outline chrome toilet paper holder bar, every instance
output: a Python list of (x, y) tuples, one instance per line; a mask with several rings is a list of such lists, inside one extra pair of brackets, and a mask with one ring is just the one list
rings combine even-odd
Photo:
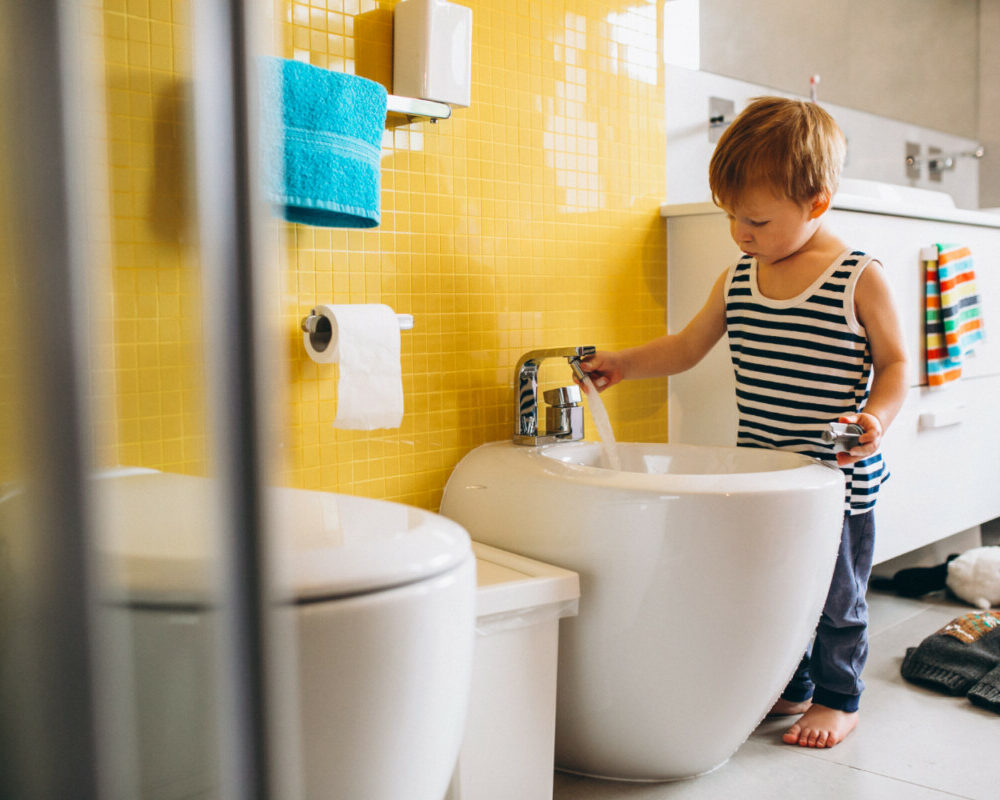
[[(309, 315), (303, 318), (301, 325), (303, 332), (309, 335), (310, 343), (317, 352), (323, 352), (329, 346), (333, 336), (332, 326), (329, 319), (316, 313), (315, 307)], [(409, 314), (396, 314), (400, 330), (411, 330), (414, 326), (414, 317)]]

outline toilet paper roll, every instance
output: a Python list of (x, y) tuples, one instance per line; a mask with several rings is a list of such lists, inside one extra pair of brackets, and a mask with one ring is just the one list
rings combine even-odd
[(311, 359), (318, 363), (338, 363), (337, 411), (333, 426), (341, 429), (364, 430), (399, 427), (403, 414), (399, 322), (393, 309), (383, 304), (328, 305), (315, 306), (315, 313), (329, 322), (330, 332), (321, 321), (318, 332), (304, 334), (304, 345)]

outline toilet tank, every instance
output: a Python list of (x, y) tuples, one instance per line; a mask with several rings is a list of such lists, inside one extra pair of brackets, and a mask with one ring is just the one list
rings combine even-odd
[[(1000, 337), (988, 335), (992, 325), (1000, 326), (1000, 215), (957, 209), (938, 193), (864, 181), (846, 182), (828, 212), (828, 227), (850, 246), (873, 254), (885, 268), (899, 310), (908, 360), (907, 377), (909, 388), (905, 404), (884, 439), (883, 451), (891, 474), (876, 505), (876, 561), (883, 561), (1000, 516), (1000, 497), (994, 488), (1000, 484), (1000, 417), (994, 409), (1000, 396)], [(963, 376), (956, 384), (930, 389), (926, 381), (924, 333), (924, 269), (920, 249), (936, 243), (966, 244), (972, 251), (987, 338), (963, 366)], [(667, 225), (667, 331), (679, 332), (703, 304), (717, 276), (741, 255), (730, 237), (726, 215), (710, 202), (662, 206)], [(734, 445), (737, 423), (734, 380), (726, 340), (722, 339), (697, 367), (669, 379), (668, 439), (672, 443)]]

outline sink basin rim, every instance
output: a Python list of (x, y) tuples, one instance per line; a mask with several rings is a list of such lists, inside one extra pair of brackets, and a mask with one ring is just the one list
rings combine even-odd
[(838, 467), (801, 454), (765, 449), (690, 445), (684, 444), (622, 442), (618, 444), (627, 465), (630, 450), (646, 455), (670, 456), (675, 453), (689, 457), (700, 454), (706, 457), (745, 459), (760, 458), (766, 462), (787, 461), (789, 466), (779, 469), (726, 472), (720, 471), (657, 473), (610, 469), (566, 458), (575, 454), (600, 455), (600, 442), (584, 441), (559, 443), (532, 448), (519, 447), (508, 442), (493, 443), (514, 452), (499, 454), (504, 462), (511, 456), (518, 462), (551, 479), (570, 481), (593, 487), (601, 486), (619, 490), (662, 493), (672, 491), (688, 494), (716, 493), (731, 494), (790, 491), (843, 481), (843, 474)]

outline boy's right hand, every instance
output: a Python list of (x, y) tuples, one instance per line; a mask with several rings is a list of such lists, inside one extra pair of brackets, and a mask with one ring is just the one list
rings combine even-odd
[(620, 382), (624, 377), (623, 360), (618, 352), (612, 351), (599, 351), (580, 362), (581, 368), (591, 379), (596, 389), (601, 392)]

